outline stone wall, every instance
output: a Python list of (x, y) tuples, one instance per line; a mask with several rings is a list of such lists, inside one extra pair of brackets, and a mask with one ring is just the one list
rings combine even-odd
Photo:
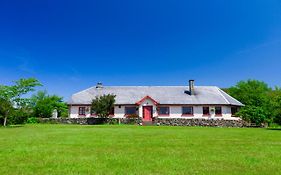
[[(222, 127), (251, 127), (251, 124), (248, 123), (242, 120), (235, 120), (213, 119), (192, 119), (170, 118), (156, 118), (153, 123), (154, 125), (173, 126), (201, 126)], [(123, 118), (117, 119), (119, 118), (43, 118), (39, 119), (40, 124), (41, 123), (62, 124), (75, 124), (88, 125), (109, 124), (138, 124), (142, 123), (142, 120), (137, 118), (133, 119)]]
[(172, 118), (163, 118), (159, 118), (155, 120), (155, 123), (157, 123), (157, 125), (176, 126), (203, 126), (222, 127), (249, 127), (250, 125), (250, 124), (242, 120), (233, 120), (215, 119), (190, 119)]
[(120, 118), (122, 119), (114, 118), (40, 118), (39, 121), (40, 123), (57, 124), (74, 124), (89, 125), (108, 124), (139, 124), (140, 122), (140, 121), (137, 117), (136, 119)]

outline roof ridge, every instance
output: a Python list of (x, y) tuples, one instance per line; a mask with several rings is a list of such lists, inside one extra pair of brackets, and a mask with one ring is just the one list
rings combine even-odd
[(91, 86), (93, 87), (90, 87), (86, 89), (80, 91), (73, 94), (72, 96), (78, 94), (83, 93), (81, 92), (86, 92), (91, 89), (95, 87), (96, 86)]
[[(103, 86), (103, 88), (112, 87), (110, 88), (114, 87), (112, 88), (128, 87), (190, 87), (188, 86), (172, 85), (160, 86), (162, 85), (156, 86), (152, 85), (142, 86), (136, 86), (130, 85), (126, 86), (126, 85), (124, 86)], [(88, 92), (88, 90), (95, 89), (97, 88), (95, 86), (91, 86), (91, 87), (85, 89), (77, 92), (71, 95), (73, 96), (84, 92)], [(198, 88), (202, 87), (213, 88), (219, 88), (216, 86), (193, 86), (196, 87), (200, 87)]]
[[(221, 93), (223, 93), (227, 95), (227, 96), (233, 100), (242, 104), (243, 106), (244, 104), (239, 101), (227, 93), (220, 89)], [(231, 104), (231, 103), (230, 102), (230, 104)]]
[(228, 104), (231, 104), (222, 93), (221, 91), (223, 91), (218, 87), (216, 87), (219, 92), (219, 93)]

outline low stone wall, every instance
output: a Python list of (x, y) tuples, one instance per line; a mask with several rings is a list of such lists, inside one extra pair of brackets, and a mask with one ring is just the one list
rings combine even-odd
[(163, 118), (159, 118), (154, 121), (159, 125), (174, 126), (203, 126), (222, 127), (249, 127), (250, 125), (250, 124), (242, 120), (233, 120), (215, 119), (190, 119), (172, 118), (165, 119)]
[(135, 119), (121, 118), (123, 119), (113, 118), (40, 118), (39, 121), (40, 123), (57, 124), (74, 124), (89, 125), (108, 124), (138, 124), (140, 123), (140, 119), (137, 118)]
[[(242, 120), (235, 120), (213, 119), (192, 119), (170, 118), (156, 118), (152, 124), (156, 125), (171, 126), (200, 126), (221, 127), (252, 127), (251, 124), (246, 122)], [(110, 124), (138, 124), (142, 123), (142, 120), (137, 118), (130, 119), (126, 118), (120, 118), (122, 119), (114, 118), (56, 118), (58, 119), (52, 118), (42, 118), (38, 120), (41, 123), (62, 124), (74, 124), (89, 125)]]

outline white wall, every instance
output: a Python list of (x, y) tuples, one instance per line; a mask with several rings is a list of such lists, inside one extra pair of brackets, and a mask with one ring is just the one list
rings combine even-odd
[(156, 106), (153, 102), (153, 101), (149, 99), (145, 99), (139, 106), (139, 108), (138, 113), (141, 118), (143, 118), (143, 106), (151, 106), (153, 107), (153, 111), (152, 114), (153, 112), (153, 117), (155, 117), (159, 114), (157, 114), (157, 110)]
[[(70, 113), (69, 117), (72, 118), (88, 117), (91, 117), (90, 112), (90, 106), (71, 106), (70, 109)], [(78, 115), (78, 111), (79, 107), (86, 107), (86, 109), (89, 108), (89, 110), (86, 110), (86, 115), (84, 116), (80, 116)]]
[[(149, 99), (145, 99), (139, 106), (139, 108), (137, 112), (141, 118), (143, 117), (143, 113), (142, 112), (143, 108), (142, 107), (147, 105), (152, 106), (153, 106), (153, 117), (166, 118), (216, 118), (231, 119), (235, 119), (235, 117), (232, 117), (231, 112), (231, 107), (229, 106), (221, 106), (222, 108), (222, 116), (215, 116), (214, 114), (209, 116), (203, 116), (203, 106), (193, 106), (194, 115), (192, 116), (182, 116), (182, 106), (169, 106), (170, 108), (170, 115), (168, 116), (163, 116), (159, 115), (158, 117), (157, 106)], [(90, 106), (71, 106), (70, 109), (70, 113), (69, 117), (71, 118), (88, 117), (94, 117), (90, 115), (90, 110), (86, 111), (86, 116), (79, 116), (78, 113), (78, 108), (81, 107), (85, 107), (90, 109)], [(121, 118), (125, 117), (125, 105), (116, 105), (114, 108), (114, 118)], [(216, 106), (209, 106), (211, 108)], [(133, 105), (126, 105), (129, 106), (135, 106)]]
[[(182, 116), (182, 106), (170, 106), (170, 115), (168, 116), (163, 115), (163, 116), (160, 115), (157, 117), (162, 118), (207, 118), (219, 118), (230, 119), (234, 119), (234, 117), (232, 117), (231, 111), (231, 107), (229, 106), (221, 106), (222, 108), (222, 116), (216, 116), (216, 115), (211, 113), (211, 110), (210, 113), (212, 115), (208, 116), (203, 116), (203, 106), (193, 106), (193, 116)], [(210, 109), (216, 106), (209, 106)]]
[(126, 106), (120, 106), (122, 105), (118, 106), (120, 105), (114, 107), (114, 117), (119, 118), (123, 118), (124, 117), (125, 107)]

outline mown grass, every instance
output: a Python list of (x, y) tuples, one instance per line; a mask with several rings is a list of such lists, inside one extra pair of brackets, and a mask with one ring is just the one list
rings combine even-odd
[(211, 128), (185, 127), (123, 126), (108, 125), (100, 126), (60, 125), (41, 125), (27, 125), (20, 127), (0, 128), (0, 174), (70, 174), (281, 174), (281, 130), (273, 130), (254, 128)]

